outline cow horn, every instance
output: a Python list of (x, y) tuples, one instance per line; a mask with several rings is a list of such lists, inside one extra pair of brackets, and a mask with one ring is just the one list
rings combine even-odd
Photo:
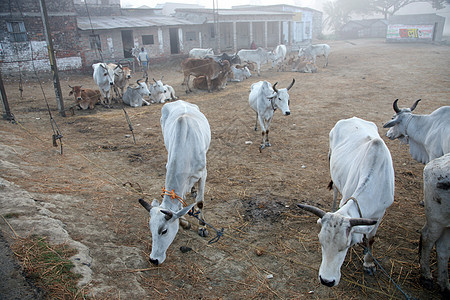
[(161, 213), (165, 214), (165, 218), (166, 220), (170, 220), (173, 216), (173, 213), (170, 211), (165, 210), (161, 210)]
[(419, 101), (421, 101), (421, 99), (416, 100), (415, 102), (410, 109), (412, 111), (415, 109)]
[(164, 74), (161, 78), (161, 82), (163, 80), (164, 76)]
[(277, 91), (276, 86), (278, 83), (277, 81), (273, 86), (274, 87), (272, 87), (275, 92), (278, 93), (278, 89)]
[(73, 87), (69, 85), (68, 86), (73, 89)]
[(400, 109), (399, 109), (397, 104), (398, 100), (399, 99), (396, 99), (393, 104), (393, 108), (396, 113), (399, 113), (400, 111)]
[(326, 212), (316, 207), (304, 204), (297, 204), (297, 206), (299, 206), (301, 208), (314, 214), (320, 218), (322, 218), (326, 213)]
[(349, 220), (351, 226), (363, 226), (361, 225), (368, 226), (374, 225), (378, 222), (377, 221), (376, 219), (358, 218), (353, 218)]
[(291, 84), (287, 87), (288, 92), (289, 90), (292, 86), (293, 86), (295, 82), (295, 78), (293, 78), (293, 80)]
[(145, 82), (147, 85), (148, 81), (148, 77), (147, 76)]
[(151, 212), (149, 211), (153, 208), (152, 207), (149, 203), (142, 199), (140, 199), (138, 200), (141, 205), (148, 211)]
[(136, 82), (139, 86), (139, 82), (143, 79), (141, 78), (136, 81)]
[(158, 82), (153, 78), (151, 79), (153, 79), (156, 84)]

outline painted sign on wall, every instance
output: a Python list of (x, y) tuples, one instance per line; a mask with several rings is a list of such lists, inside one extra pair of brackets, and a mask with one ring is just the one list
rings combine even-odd
[(393, 24), (388, 25), (387, 34), (386, 38), (389, 39), (432, 39), (433, 37), (434, 25), (411, 25)]

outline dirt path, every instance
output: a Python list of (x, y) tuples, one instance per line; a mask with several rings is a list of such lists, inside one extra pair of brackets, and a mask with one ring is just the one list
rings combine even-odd
[[(49, 121), (39, 84), (28, 76), (22, 100), (19, 95), (17, 77), (5, 79), (10, 106), (22, 126), (0, 122), (0, 171), (6, 186), (28, 193), (27, 205), (18, 205), (15, 197), (2, 190), (1, 214), (16, 213), (8, 221), (20, 236), (31, 232), (55, 236), (55, 242), (66, 239), (82, 251), (74, 261), (84, 275), (85, 288), (100, 299), (201, 298), (215, 299), (270, 298), (294, 299), (303, 298), (375, 299), (404, 297), (380, 271), (373, 278), (362, 273), (362, 249), (356, 246), (349, 252), (342, 268), (343, 279), (338, 287), (331, 289), (319, 284), (317, 274), (321, 259), (316, 218), (296, 208), (296, 202), (307, 202), (327, 210), (331, 209), (332, 193), (326, 189), (329, 180), (328, 159), (328, 133), (338, 120), (355, 116), (374, 121), (392, 153), (396, 177), (395, 202), (388, 210), (377, 234), (374, 255), (406, 292), (420, 299), (438, 298), (438, 292), (424, 290), (419, 284), (418, 246), (419, 232), (424, 222), (423, 208), (419, 204), (422, 197), (422, 165), (412, 160), (407, 147), (384, 137), (386, 130), (381, 125), (393, 116), (392, 103), (398, 97), (401, 107), (410, 106), (417, 98), (423, 98), (416, 110), (419, 114), (429, 113), (441, 106), (450, 104), (450, 48), (445, 46), (390, 44), (378, 39), (330, 42), (331, 50), (328, 67), (315, 74), (279, 73), (264, 69), (260, 78), (254, 77), (241, 83), (230, 83), (224, 91), (212, 93), (198, 91), (185, 96), (178, 64), (151, 67), (150, 76), (172, 85), (181, 99), (197, 104), (210, 122), (212, 137), (208, 158), (205, 211), (207, 220), (217, 228), (224, 228), (225, 234), (218, 243), (210, 245), (196, 234), (196, 222), (192, 221), (194, 231), (181, 230), (169, 250), (166, 262), (157, 268), (148, 263), (151, 243), (147, 212), (136, 202), (138, 198), (159, 199), (165, 176), (166, 153), (159, 123), (161, 104), (127, 110), (133, 124), (137, 145), (133, 143), (120, 105), (111, 110), (97, 106), (95, 111), (76, 111), (74, 116), (63, 118), (53, 113), (63, 136), (64, 156), (52, 147)], [(259, 154), (260, 133), (253, 130), (255, 115), (248, 106), (248, 94), (252, 83), (264, 79), (285, 88), (293, 79), (297, 80), (290, 92), (291, 115), (285, 118), (277, 111), (271, 126), (271, 146)], [(62, 74), (62, 85), (65, 93), (67, 84), (94, 87), (91, 76)], [(51, 105), (55, 109), (52, 83), (47, 79), (42, 86)], [(53, 219), (59, 228), (39, 224), (37, 219)], [(9, 228), (0, 221), (5, 236), (12, 236)], [(180, 246), (189, 246), (193, 251), (181, 253)]]

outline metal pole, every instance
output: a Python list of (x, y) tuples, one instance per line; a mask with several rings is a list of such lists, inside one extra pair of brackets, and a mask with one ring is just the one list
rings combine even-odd
[(2, 116), (4, 120), (12, 121), (14, 120), (14, 116), (11, 113), (7, 99), (7, 97), (3, 83), (1, 72), (0, 70), (0, 96), (2, 100), (3, 114)]
[(58, 108), (60, 115), (64, 117), (66, 116), (64, 108), (64, 104), (59, 79), (57, 66), (56, 59), (53, 47), (53, 43), (52, 41), (50, 28), (48, 20), (47, 8), (46, 7), (45, 0), (40, 0), (40, 6), (42, 15), (42, 19), (44, 26), (44, 35), (45, 33), (47, 43), (50, 63), (53, 76), (53, 81)]

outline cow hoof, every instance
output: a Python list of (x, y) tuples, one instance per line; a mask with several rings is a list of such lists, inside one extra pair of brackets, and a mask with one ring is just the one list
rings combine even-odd
[(206, 228), (199, 228), (198, 233), (201, 237), (208, 237), (209, 235), (209, 234)]
[(370, 266), (368, 267), (364, 266), (364, 272), (369, 275), (372, 276), (376, 274), (376, 266)]
[(421, 276), (419, 280), (421, 285), (427, 289), (429, 290), (433, 290), (434, 286), (433, 280), (429, 278), (424, 278), (426, 277)]
[(271, 147), (271, 144), (267, 142), (265, 145), (267, 147)]

